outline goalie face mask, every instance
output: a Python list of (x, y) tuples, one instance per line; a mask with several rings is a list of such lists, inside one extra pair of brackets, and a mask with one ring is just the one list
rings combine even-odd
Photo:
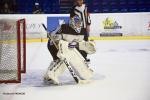
[(69, 23), (72, 28), (78, 33), (82, 32), (81, 31), (82, 26), (82, 22), (80, 18), (78, 17), (80, 16), (74, 16), (71, 20), (70, 18), (70, 23)]

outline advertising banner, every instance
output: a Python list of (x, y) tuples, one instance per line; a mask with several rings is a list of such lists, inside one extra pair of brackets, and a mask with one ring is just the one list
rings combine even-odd
[(54, 31), (56, 28), (62, 24), (67, 23), (65, 24), (69, 23), (69, 16), (63, 17), (65, 16), (49, 16), (51, 17), (47, 17), (47, 27), (49, 32)]
[[(95, 14), (90, 14), (91, 21), (90, 32), (90, 36), (94, 36), (98, 37), (105, 36), (150, 36), (150, 13), (99, 13)], [(69, 14), (39, 14), (35, 15), (31, 14), (26, 15), (24, 14), (11, 15), (7, 15), (3, 14), (5, 15), (0, 15), (0, 19), (6, 18), (4, 19), (20, 19), (25, 18), (26, 20), (26, 25), (27, 39), (30, 38), (46, 38), (47, 34), (42, 25), (43, 22), (47, 27), (50, 32), (54, 30), (61, 24), (65, 22), (66, 23), (70, 22), (69, 21)]]

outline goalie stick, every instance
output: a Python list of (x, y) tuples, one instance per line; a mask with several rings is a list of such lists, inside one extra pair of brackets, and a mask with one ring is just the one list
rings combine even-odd
[[(70, 73), (76, 82), (77, 83), (82, 83), (82, 81), (76, 74), (72, 68), (66, 60), (67, 59), (64, 59), (64, 63), (65, 63)], [(45, 25), (42, 23), (43, 28), (44, 28), (47, 33), (47, 37), (52, 40), (52, 41), (57, 49), (58, 49), (58, 48), (57, 44), (56, 44), (51, 36), (48, 31)]]

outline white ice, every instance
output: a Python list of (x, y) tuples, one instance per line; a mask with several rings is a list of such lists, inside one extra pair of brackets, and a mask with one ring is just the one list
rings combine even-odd
[[(76, 84), (68, 71), (67, 71), (60, 77), (61, 85), (57, 86), (45, 84), (43, 82), (43, 75), (52, 59), (47, 49), (47, 43), (27, 43), (27, 73), (22, 76), (22, 84), (0, 84), (0, 100), (150, 100), (150, 40), (104, 40), (102, 41), (96, 41), (96, 46), (97, 50), (96, 54), (91, 55), (87, 56), (92, 60), (90, 65), (94, 70), (94, 75), (91, 82), (87, 84)], [(7, 95), (3, 93), (23, 93), (23, 95)]]

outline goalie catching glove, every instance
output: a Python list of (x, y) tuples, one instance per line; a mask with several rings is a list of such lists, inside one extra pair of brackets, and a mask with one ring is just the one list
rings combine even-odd
[(88, 54), (92, 54), (96, 52), (95, 43), (94, 41), (81, 41), (83, 42), (79, 42), (79, 50), (83, 50), (84, 51)]
[(68, 44), (68, 47), (71, 48), (79, 48), (79, 50), (83, 50), (84, 51), (88, 54), (92, 54), (96, 52), (95, 43), (94, 41), (84, 41), (78, 42), (74, 40)]

